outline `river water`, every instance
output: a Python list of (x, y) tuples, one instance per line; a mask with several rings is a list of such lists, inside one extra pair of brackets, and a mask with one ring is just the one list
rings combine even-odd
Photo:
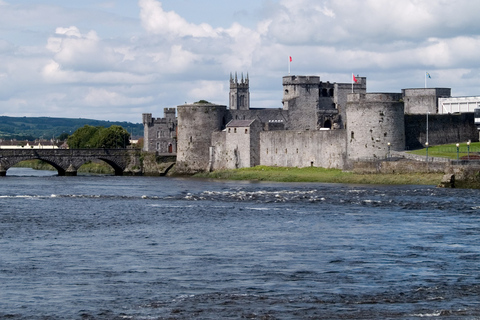
[(0, 319), (424, 319), (480, 319), (480, 199), (478, 190), (441, 189), (428, 186), (370, 186), (304, 183), (300, 184), (218, 181), (174, 178), (97, 176), (59, 177), (53, 173), (12, 167), (0, 181)]

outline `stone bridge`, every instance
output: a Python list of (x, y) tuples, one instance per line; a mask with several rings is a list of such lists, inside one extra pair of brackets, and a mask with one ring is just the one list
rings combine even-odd
[(58, 176), (76, 176), (78, 168), (87, 162), (98, 159), (102, 160), (111, 166), (115, 171), (115, 175), (122, 175), (124, 171), (127, 167), (131, 158), (132, 151), (128, 149), (0, 149), (0, 176), (5, 176), (8, 169), (18, 163), (25, 160), (39, 159), (48, 163), (58, 170)]

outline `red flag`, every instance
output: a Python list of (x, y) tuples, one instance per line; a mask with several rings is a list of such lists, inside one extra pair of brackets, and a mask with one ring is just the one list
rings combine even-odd
[(290, 55), (289, 60), (291, 63), (292, 61), (292, 57)]
[(352, 74), (353, 78), (353, 80), (356, 84), (357, 82), (357, 81), (356, 77)]

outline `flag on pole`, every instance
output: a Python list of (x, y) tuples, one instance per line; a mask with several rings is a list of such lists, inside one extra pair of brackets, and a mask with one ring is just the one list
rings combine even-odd
[(288, 75), (290, 75), (290, 65), (292, 61), (292, 57), (290, 56), (289, 55), (288, 69)]
[(425, 72), (425, 88), (427, 88), (427, 78), (430, 78), (431, 80), (431, 77), (429, 73), (427, 72)]
[(354, 93), (354, 83), (357, 83), (358, 81), (358, 80), (352, 72), (352, 93)]

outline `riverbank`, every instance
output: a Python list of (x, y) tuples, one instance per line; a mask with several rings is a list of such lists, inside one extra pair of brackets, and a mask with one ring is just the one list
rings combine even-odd
[(430, 185), (438, 185), (441, 181), (444, 173), (410, 173), (388, 174), (360, 174), (344, 171), (337, 169), (327, 169), (314, 167), (298, 168), (276, 167), (257, 166), (252, 168), (246, 168), (231, 170), (222, 170), (206, 173), (200, 173), (193, 176), (197, 177), (218, 179), (239, 180), (274, 181), (279, 182), (311, 182), (334, 183), (357, 184), (375, 184), (396, 185), (407, 184)]

